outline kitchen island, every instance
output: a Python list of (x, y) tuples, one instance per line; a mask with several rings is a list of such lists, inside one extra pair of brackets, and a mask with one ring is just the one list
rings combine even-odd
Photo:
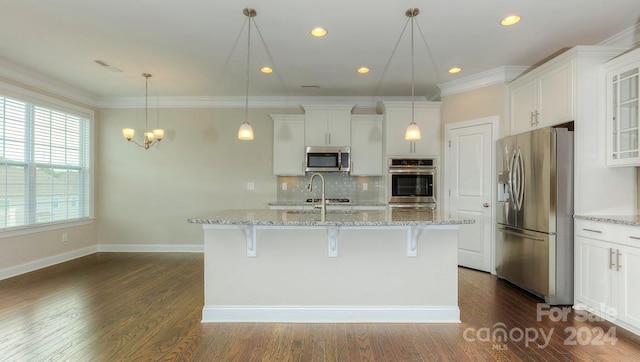
[(319, 210), (227, 210), (188, 220), (189, 223), (202, 224), (204, 231), (204, 293), (203, 322), (368, 322), (459, 323), (457, 268), (458, 225), (474, 222), (470, 220), (454, 218), (436, 211), (400, 208), (368, 211), (352, 210), (327, 211), (325, 222), (320, 221)]

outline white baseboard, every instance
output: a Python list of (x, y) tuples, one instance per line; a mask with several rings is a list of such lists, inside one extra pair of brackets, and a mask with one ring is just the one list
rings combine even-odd
[(204, 253), (204, 244), (97, 244), (97, 252), (183, 252)]
[(208, 306), (204, 305), (202, 316), (202, 323), (239, 322), (264, 322), (271, 323), (275, 322), (298, 323), (428, 323), (460, 323), (460, 312), (458, 306), (259, 306)]
[(51, 266), (95, 253), (99, 250), (96, 245), (82, 248), (33, 261), (0, 270), (0, 280), (10, 278), (15, 276)]
[(99, 244), (63, 253), (3, 269), (0, 269), (0, 280), (9, 278), (68, 261), (99, 252), (181, 252), (204, 253), (204, 246), (197, 244), (175, 244), (169, 245), (147, 244)]

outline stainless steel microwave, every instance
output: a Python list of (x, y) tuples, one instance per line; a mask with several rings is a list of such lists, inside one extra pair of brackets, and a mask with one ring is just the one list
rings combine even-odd
[(312, 146), (310, 147), (306, 147), (306, 152), (305, 156), (306, 162), (306, 172), (350, 172), (351, 161), (350, 156), (350, 147), (346, 146), (344, 147), (328, 146), (324, 147), (320, 146)]

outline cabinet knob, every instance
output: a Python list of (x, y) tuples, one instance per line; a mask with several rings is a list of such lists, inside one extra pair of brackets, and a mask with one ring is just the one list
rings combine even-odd
[(491, 205), (487, 202), (485, 202), (484, 204), (483, 202), (483, 207), (487, 208)]

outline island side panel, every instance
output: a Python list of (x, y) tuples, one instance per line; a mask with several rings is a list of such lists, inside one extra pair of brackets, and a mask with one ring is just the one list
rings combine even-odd
[(351, 308), (384, 307), (403, 308), (424, 307), (443, 308), (457, 311), (457, 230), (423, 229), (418, 240), (418, 256), (407, 257), (406, 228), (397, 229), (339, 228), (339, 257), (327, 257), (327, 233), (325, 228), (304, 229), (258, 229), (256, 234), (257, 244), (257, 257), (246, 257), (246, 239), (242, 230), (205, 230), (205, 308), (270, 306), (321, 307), (333, 306)]

